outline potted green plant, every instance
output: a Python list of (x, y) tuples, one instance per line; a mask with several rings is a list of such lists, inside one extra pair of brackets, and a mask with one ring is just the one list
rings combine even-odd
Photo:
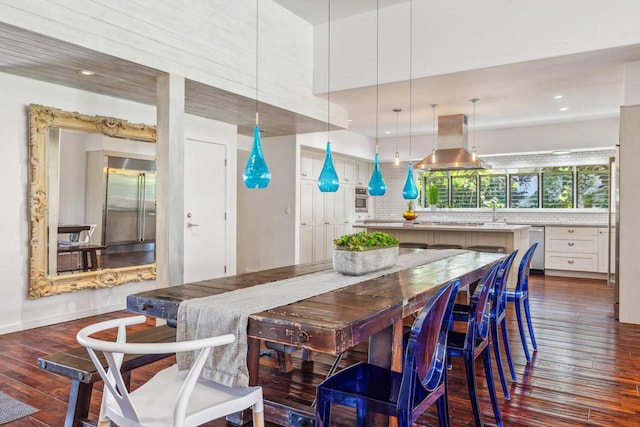
[(439, 196), (439, 191), (437, 187), (433, 184), (432, 184), (428, 187), (427, 192), (427, 201), (429, 205), (431, 210), (435, 210), (436, 207), (438, 202)]
[(359, 275), (391, 267), (397, 262), (399, 247), (399, 240), (389, 233), (379, 232), (360, 232), (355, 234), (344, 235), (334, 240), (335, 248), (333, 254), (333, 267), (337, 272), (348, 275)]

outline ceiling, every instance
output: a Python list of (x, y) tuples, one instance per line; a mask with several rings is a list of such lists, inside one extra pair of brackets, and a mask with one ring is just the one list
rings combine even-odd
[[(640, 45), (624, 47), (469, 71), (413, 80), (411, 84), (411, 108), (409, 108), (409, 85), (408, 81), (341, 91), (331, 92), (331, 101), (345, 107), (349, 113), (349, 130), (372, 137), (390, 137), (407, 135), (410, 127), (413, 135), (430, 134), (433, 127), (431, 104), (438, 104), (436, 115), (464, 113), (468, 115), (472, 126), (473, 107), (469, 98), (477, 98), (475, 129), (485, 129), (521, 126), (616, 117), (622, 100), (624, 63), (640, 59)], [(157, 70), (4, 24), (0, 24), (0, 71), (152, 105), (156, 104), (156, 77), (162, 73)], [(240, 134), (251, 135), (255, 118), (255, 100), (192, 81), (187, 80), (185, 109), (189, 113), (238, 125)], [(259, 105), (263, 137), (322, 131), (327, 131), (325, 122), (263, 103)], [(312, 0), (275, 0), (311, 23), (319, 23), (327, 18), (326, 3)], [(369, 0), (353, 0), (338, 2), (332, 1), (332, 19), (375, 9), (375, 3)], [(78, 76), (78, 69), (91, 69), (97, 74), (90, 77)], [(380, 0), (381, 8), (408, 0)], [(395, 108), (400, 108), (397, 127)]]

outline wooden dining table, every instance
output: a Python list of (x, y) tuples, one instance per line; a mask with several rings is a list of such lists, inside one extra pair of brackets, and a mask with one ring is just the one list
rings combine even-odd
[[(260, 341), (337, 355), (363, 342), (369, 342), (368, 362), (400, 371), (402, 362), (402, 319), (421, 309), (438, 290), (453, 280), (460, 280), (460, 289), (468, 289), (470, 285), (477, 283), (490, 268), (504, 258), (504, 254), (460, 251), (453, 256), (359, 282), (355, 284), (289, 304), (252, 314), (248, 320), (248, 347), (247, 362), (251, 385), (260, 384), (259, 369)], [(214, 295), (332, 269), (332, 260), (325, 260), (230, 276), (141, 292), (127, 297), (127, 310), (165, 319), (171, 324), (176, 322), (179, 305), (182, 301)], [(278, 425), (301, 426), (313, 419), (315, 412), (312, 407), (297, 404), (285, 399), (270, 399), (265, 396), (265, 419)], [(244, 419), (238, 418), (236, 422), (242, 423)]]

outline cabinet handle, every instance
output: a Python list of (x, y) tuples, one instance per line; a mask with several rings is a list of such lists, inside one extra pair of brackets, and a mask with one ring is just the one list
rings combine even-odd
[(575, 230), (573, 229), (568, 229), (569, 234), (570, 233), (574, 233)]
[(574, 242), (568, 242), (569, 247), (570, 246), (574, 246)]
[(308, 224), (304, 223), (306, 222), (302, 222), (301, 225), (303, 225), (303, 226)]
[(569, 260), (567, 261), (569, 264), (573, 264), (574, 262), (574, 260)]
[(329, 222), (324, 222), (325, 225), (329, 225), (331, 223)]

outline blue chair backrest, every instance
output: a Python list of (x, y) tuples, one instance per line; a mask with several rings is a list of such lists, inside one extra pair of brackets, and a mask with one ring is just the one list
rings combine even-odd
[(518, 250), (514, 250), (502, 263), (496, 275), (495, 282), (495, 289), (493, 293), (492, 310), (492, 315), (495, 316), (504, 311), (506, 307), (506, 289), (507, 287), (509, 274), (513, 263), (518, 252)]
[(531, 259), (537, 247), (538, 243), (536, 241), (525, 253), (522, 259), (520, 264), (518, 276), (517, 291), (524, 293), (528, 291), (528, 282), (529, 278), (530, 266)]
[(422, 387), (431, 392), (439, 385), (445, 368), (447, 333), (442, 331), (443, 323), (451, 314), (446, 312), (452, 309), (453, 305), (451, 301), (454, 288), (456, 292), (460, 282), (455, 281), (444, 286), (423, 308), (412, 325), (405, 355), (403, 369), (403, 376), (398, 403), (398, 407), (407, 409), (412, 407), (412, 400), (415, 395), (416, 387)]
[(473, 295), (470, 307), (470, 314), (465, 342), (465, 350), (473, 351), (477, 337), (483, 340), (487, 338), (489, 332), (490, 306), (491, 301), (489, 297), (495, 285), (495, 278), (502, 263), (498, 263), (491, 268), (485, 275), (478, 285)]

